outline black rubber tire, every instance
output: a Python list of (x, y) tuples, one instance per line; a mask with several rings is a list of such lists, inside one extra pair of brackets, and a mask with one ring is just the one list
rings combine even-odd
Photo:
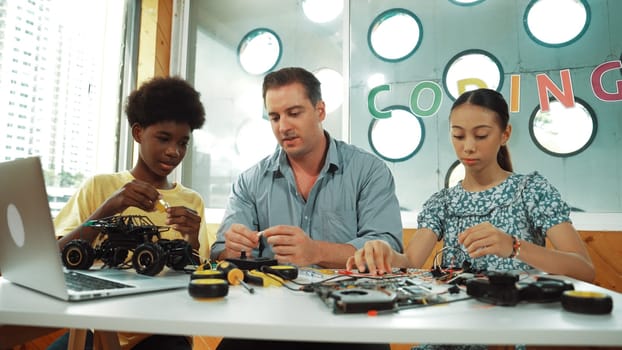
[(229, 286), (226, 280), (222, 279), (212, 278), (198, 278), (190, 281), (188, 288), (188, 293), (194, 298), (201, 299), (206, 298), (210, 299), (215, 298), (220, 298), (224, 297), (228, 294)]
[(152, 276), (156, 275), (161, 272), (165, 265), (165, 255), (163, 249), (155, 243), (148, 242), (140, 245), (134, 250), (132, 258), (132, 264), (137, 273)]
[(89, 242), (82, 240), (72, 240), (63, 247), (61, 255), (64, 266), (69, 269), (88, 270), (93, 264), (95, 255), (94, 250)]
[(609, 314), (613, 308), (613, 301), (611, 297), (604, 293), (581, 291), (565, 291), (561, 297), (561, 303), (564, 309), (571, 312), (586, 314), (598, 315)]

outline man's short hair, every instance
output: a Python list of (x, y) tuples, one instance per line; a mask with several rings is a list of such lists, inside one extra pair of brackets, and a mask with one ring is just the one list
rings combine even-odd
[(265, 103), (266, 94), (269, 89), (280, 87), (294, 83), (298, 83), (302, 84), (306, 91), (307, 95), (313, 106), (319, 101), (322, 100), (321, 91), (321, 83), (311, 72), (299, 67), (287, 67), (270, 73), (265, 76), (263, 83), (263, 98)]

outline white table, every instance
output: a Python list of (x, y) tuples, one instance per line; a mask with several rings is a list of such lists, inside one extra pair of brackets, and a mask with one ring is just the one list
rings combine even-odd
[(177, 334), (248, 338), (309, 341), (384, 343), (449, 343), (565, 345), (613, 346), (622, 344), (622, 294), (581, 282), (574, 282), (575, 289), (599, 291), (612, 295), (615, 310), (609, 315), (584, 315), (564, 311), (559, 303), (543, 304), (521, 304), (515, 307), (494, 306), (471, 300), (436, 306), (408, 310), (372, 317), (365, 314), (335, 314), (313, 293), (294, 292), (282, 287), (255, 288), (255, 294), (251, 294), (241, 286), (231, 286), (228, 297), (212, 301), (193, 300), (185, 289), (92, 301), (64, 302), (15, 285), (0, 277), (0, 324), (50, 327), (87, 328), (108, 331), (120, 330), (164, 334)]

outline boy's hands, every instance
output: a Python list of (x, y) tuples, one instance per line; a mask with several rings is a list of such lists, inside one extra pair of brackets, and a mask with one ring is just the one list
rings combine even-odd
[[(136, 207), (148, 212), (154, 211), (159, 207), (164, 206), (160, 202), (161, 195), (154, 186), (146, 182), (134, 179), (126, 184), (109, 197), (99, 209), (99, 217), (111, 216), (122, 212), (129, 207)], [(199, 249), (199, 242), (198, 237), (201, 221), (201, 217), (197, 212), (192, 209), (181, 206), (164, 208), (167, 214), (167, 218), (165, 224), (180, 232), (186, 240), (195, 249)]]
[(199, 249), (199, 232), (201, 221), (201, 217), (195, 210), (181, 206), (179, 206), (166, 208), (167, 215), (166, 224), (181, 233), (184, 237), (186, 241), (192, 245), (193, 249)]
[(103, 216), (101, 217), (114, 215), (122, 212), (129, 207), (136, 207), (146, 211), (153, 211), (160, 195), (156, 188), (149, 183), (134, 179), (124, 185), (106, 200), (100, 209), (101, 209)]

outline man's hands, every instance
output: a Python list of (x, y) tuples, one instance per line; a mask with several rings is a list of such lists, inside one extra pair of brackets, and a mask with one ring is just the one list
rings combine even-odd
[[(274, 254), (274, 258), (281, 263), (290, 263), (299, 266), (305, 266), (316, 264), (319, 260), (318, 246), (317, 242), (308, 237), (301, 228), (293, 226), (281, 225), (277, 225), (262, 231), (262, 234), (271, 248)], [(224, 233), (225, 241), (225, 250), (220, 257), (221, 259), (232, 258), (238, 258), (243, 250), (250, 256), (250, 251), (259, 246), (260, 237), (257, 231), (251, 230), (245, 226), (240, 224), (234, 224)]]
[(320, 260), (318, 257), (319, 255), (317, 242), (308, 237), (302, 229), (295, 226), (279, 225), (268, 228), (262, 232), (266, 238), (267, 242), (272, 248), (275, 259), (281, 263), (288, 263), (300, 266), (306, 266), (315, 264)]
[(241, 224), (232, 224), (230, 228), (224, 233), (225, 243), (225, 249), (219, 258), (220, 259), (235, 258), (240, 258), (242, 251), (246, 252), (249, 257), (251, 250), (258, 247), (260, 238), (257, 231), (252, 230)]

